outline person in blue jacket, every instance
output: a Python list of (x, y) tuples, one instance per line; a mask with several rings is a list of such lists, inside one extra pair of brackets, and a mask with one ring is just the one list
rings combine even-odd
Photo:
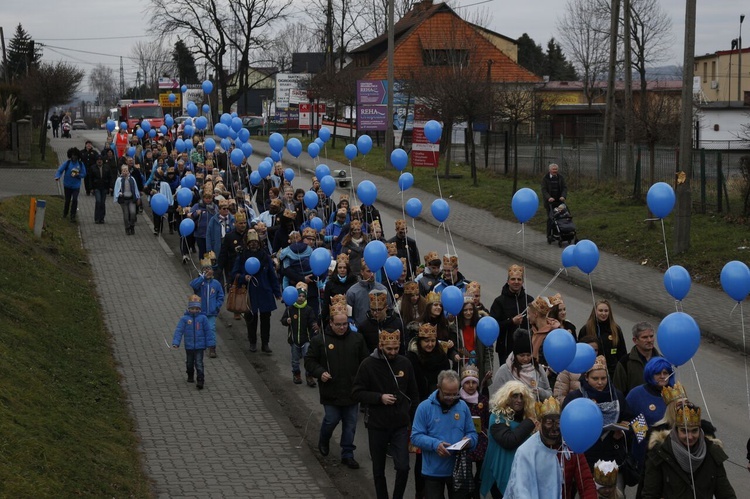
[[(235, 226), (235, 217), (229, 212), (229, 201), (225, 200), (220, 200), (218, 204), (219, 210), (208, 222), (206, 232), (206, 252), (212, 252), (216, 255), (220, 254), (223, 241), (226, 235), (234, 230)], [(222, 284), (225, 282), (223, 272), (219, 267), (218, 262), (214, 269), (218, 273), (217, 278)]]
[(189, 299), (188, 308), (177, 324), (173, 337), (172, 348), (178, 349), (183, 339), (186, 353), (186, 370), (188, 383), (194, 383), (194, 371), (197, 371), (197, 389), (203, 389), (205, 378), (203, 358), (205, 349), (215, 347), (216, 341), (215, 333), (206, 316), (201, 313), (201, 300), (199, 296), (193, 294)]
[(459, 499), (468, 498), (471, 493), (467, 491), (454, 491), (452, 474), (457, 453), (446, 448), (463, 440), (470, 440), (463, 450), (472, 450), (478, 442), (478, 437), (469, 408), (459, 395), (460, 383), (459, 375), (454, 371), (446, 370), (438, 373), (437, 384), (438, 389), (418, 406), (413, 422), (411, 440), (413, 445), (422, 449), (422, 474), (425, 481), (425, 497), (430, 498), (441, 498), (447, 486), (450, 499)]
[[(207, 318), (211, 327), (212, 333), (216, 335), (216, 329), (215, 322), (224, 301), (224, 293), (223, 286), (214, 278), (213, 263), (210, 258), (201, 259), (201, 275), (191, 281), (190, 285), (193, 290), (201, 299), (201, 311)], [(213, 358), (217, 357), (215, 344), (209, 347), (209, 357)]]
[(57, 170), (55, 176), (56, 182), (63, 176), (64, 196), (64, 203), (63, 218), (66, 218), (70, 212), (70, 221), (74, 223), (76, 220), (78, 201), (78, 197), (81, 185), (81, 179), (86, 178), (86, 167), (80, 159), (81, 154), (78, 148), (73, 147), (67, 150), (67, 154), (68, 160), (63, 163)]

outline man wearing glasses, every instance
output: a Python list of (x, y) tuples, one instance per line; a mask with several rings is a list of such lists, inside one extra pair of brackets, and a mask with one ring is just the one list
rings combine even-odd
[(446, 370), (439, 373), (437, 381), (438, 389), (418, 406), (413, 423), (411, 440), (414, 445), (422, 449), (422, 475), (425, 481), (425, 497), (430, 498), (441, 498), (446, 487), (449, 499), (461, 499), (470, 497), (471, 491), (454, 491), (452, 475), (457, 452), (447, 448), (464, 440), (469, 441), (461, 450), (471, 450), (476, 446), (478, 438), (469, 408), (459, 395), (460, 382), (458, 372)]

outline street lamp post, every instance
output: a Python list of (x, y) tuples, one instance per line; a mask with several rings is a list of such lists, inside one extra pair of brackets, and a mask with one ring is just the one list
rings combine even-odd
[(738, 90), (737, 88), (738, 95), (737, 97), (738, 101), (743, 101), (742, 94), (742, 46), (741, 29), (743, 21), (744, 21), (745, 15), (740, 15), (739, 37), (738, 40)]

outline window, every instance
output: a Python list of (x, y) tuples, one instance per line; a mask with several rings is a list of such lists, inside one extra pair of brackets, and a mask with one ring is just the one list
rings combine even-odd
[(469, 51), (462, 49), (423, 49), (422, 54), (423, 64), (426, 66), (464, 66), (468, 64), (469, 60)]
[(708, 73), (707, 68), (707, 62), (704, 62), (703, 65), (703, 83), (706, 83), (707, 81), (707, 77)]
[(716, 61), (712, 61), (711, 70), (711, 81), (716, 80)]

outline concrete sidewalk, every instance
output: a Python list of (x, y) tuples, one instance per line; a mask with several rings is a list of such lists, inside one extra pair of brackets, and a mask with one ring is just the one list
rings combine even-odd
[[(88, 252), (106, 324), (112, 336), (114, 352), (132, 415), (136, 423), (147, 474), (153, 479), (156, 496), (163, 497), (333, 498), (341, 496), (306, 444), (300, 445), (300, 435), (239, 348), (224, 337), (220, 328), (217, 340), (219, 358), (206, 360), (206, 388), (201, 391), (186, 382), (184, 349), (170, 350), (174, 328), (185, 309), (190, 290), (188, 281), (197, 274), (191, 266), (182, 266), (161, 239), (153, 235), (149, 216), (139, 216), (134, 236), (125, 236), (121, 209), (109, 198), (107, 204), (106, 224), (94, 225), (94, 198), (81, 189), (77, 218), (84, 246)], [(71, 142), (52, 138), (52, 145), (62, 161)], [(46, 224), (69, 224), (68, 220), (47, 218)], [(55, 173), (46, 169), (50, 179)]]
[[(452, 234), (511, 257), (532, 268), (526, 272), (542, 272), (551, 278), (562, 267), (561, 258), (562, 250), (555, 244), (548, 246), (545, 233), (526, 227), (522, 234), (520, 224), (497, 218), (490, 213), (449, 199), (451, 210), (447, 224)], [(600, 261), (590, 278), (596, 297), (613, 298), (647, 314), (663, 317), (675, 311), (676, 301), (664, 290), (663, 273), (656, 269), (638, 264), (609, 253), (600, 252)], [(722, 291), (693, 283), (689, 294), (682, 302), (683, 311), (691, 315), (698, 323), (704, 335), (717, 338), (736, 346), (742, 343), (739, 320), (733, 321), (728, 318), (735, 303)], [(359, 182), (366, 179), (373, 181), (378, 189), (376, 205), (386, 205), (401, 211), (402, 196), (396, 182), (369, 174), (355, 167), (351, 167), (355, 190)], [(421, 200), (423, 208), (420, 220), (438, 226), (430, 211), (430, 205), (438, 197), (415, 186), (404, 193), (404, 199), (415, 197)], [(569, 268), (558, 277), (589, 289), (589, 277), (576, 268)], [(312, 159), (304, 152), (297, 160), (288, 153), (284, 155), (284, 163), (312, 171)], [(251, 140), (255, 154), (263, 157), (270, 156), (271, 150), (268, 142)], [(327, 164), (331, 170), (342, 169), (351, 170), (348, 165), (325, 159), (325, 150), (322, 150), (317, 162)], [(534, 217), (536, 224), (544, 227), (544, 215), (541, 208)], [(484, 277), (506, 280), (506, 269), (497, 268), (497, 275)], [(445, 252), (442, 248), (420, 248), (421, 254), (434, 250), (441, 254)], [(596, 242), (596, 234), (579, 234), (579, 239), (589, 239)], [(659, 233), (654, 231), (654, 244), (662, 244)], [(384, 227), (388, 238), (394, 234), (394, 227)], [(670, 264), (680, 264), (679, 258), (670, 258)], [(529, 289), (530, 294), (538, 294), (541, 290)], [(512, 202), (509, 198), (498, 202)], [(730, 326), (735, 321), (738, 327)]]

